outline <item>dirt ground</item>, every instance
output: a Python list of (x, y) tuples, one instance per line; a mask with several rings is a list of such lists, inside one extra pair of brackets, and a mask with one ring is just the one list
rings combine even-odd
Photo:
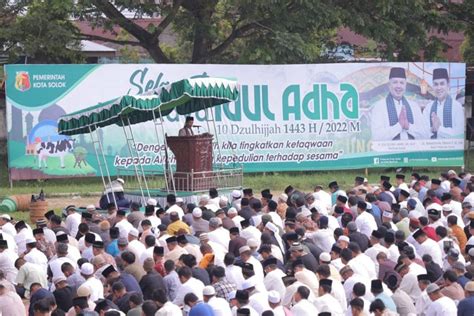
[(100, 197), (98, 196), (89, 196), (85, 197), (79, 196), (74, 196), (72, 197), (53, 197), (47, 198), (48, 203), (49, 205), (49, 209), (62, 209), (67, 206), (70, 205), (74, 205), (77, 207), (85, 207), (88, 205), (92, 204), (96, 205), (97, 208)]

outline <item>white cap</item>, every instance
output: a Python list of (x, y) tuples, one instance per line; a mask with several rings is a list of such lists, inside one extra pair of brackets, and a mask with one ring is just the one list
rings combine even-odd
[(442, 211), (442, 206), (440, 204), (436, 203), (431, 203), (433, 204), (428, 205), (426, 208), (427, 211), (431, 209), (433, 209), (440, 212)]
[(345, 236), (346, 235), (341, 235), (340, 237), (339, 235), (338, 241), (345, 241), (349, 243), (350, 241), (349, 237)]
[(282, 193), (279, 197), (279, 199), (285, 202), (287, 202), (288, 198), (288, 195), (284, 193)]
[(252, 216), (252, 219), (255, 227), (259, 226), (262, 221), (262, 216), (258, 215), (254, 215), (256, 216)]
[(280, 302), (281, 298), (279, 292), (272, 290), (267, 293), (268, 295), (268, 301), (271, 303), (276, 304)]
[(209, 195), (205, 194), (203, 195), (201, 195), (200, 200), (205, 201), (209, 201), (210, 197)]
[(91, 204), (87, 206), (86, 209), (89, 210), (96, 210), (96, 209), (95, 205)]
[(148, 198), (147, 205), (156, 206), (158, 205), (156, 204), (158, 204), (156, 199), (152, 198), (150, 198), (149, 200)]
[(231, 194), (232, 197), (236, 199), (240, 198), (241, 196), (241, 192), (238, 190), (233, 190)]
[(246, 251), (251, 251), (250, 247), (247, 245), (245, 245), (239, 248), (239, 254), (241, 254)]
[(11, 220), (11, 216), (7, 214), (2, 214), (1, 216), (0, 214), (0, 218), (6, 219), (7, 220)]
[(311, 211), (309, 209), (305, 208), (306, 209), (303, 209), (301, 213), (299, 214), (301, 214), (305, 217), (308, 217), (312, 215)]
[(382, 216), (388, 218), (392, 219), (393, 218), (393, 214), (394, 213), (390, 212), (384, 210), (382, 214)]
[(92, 264), (87, 262), (85, 263), (83, 263), (80, 269), (81, 274), (86, 275), (90, 275), (94, 274), (94, 268)]
[(468, 254), (469, 256), (474, 257), (474, 248), (470, 248), (472, 249), (469, 249)]
[(379, 186), (375, 186), (373, 187), (372, 188), (371, 193), (373, 193), (381, 189), (380, 188)]
[(198, 207), (197, 207), (193, 209), (192, 214), (194, 217), (199, 218), (202, 216), (202, 210)]
[(220, 202), (224, 203), (228, 203), (229, 199), (225, 196), (221, 196), (220, 198)]
[(91, 295), (91, 290), (88, 286), (83, 283), (77, 290), (77, 296), (80, 297), (89, 297), (87, 296)]
[(123, 185), (125, 182), (122, 178), (118, 178), (115, 180)]
[(278, 229), (276, 225), (271, 222), (267, 222), (266, 226), (265, 224), (265, 228), (266, 228), (273, 232), (273, 233), (277, 233), (278, 231)]
[(61, 276), (54, 277), (52, 280), (53, 284), (56, 284), (60, 282), (65, 281), (67, 280), (65, 276), (63, 275), (59, 275)]
[(133, 227), (133, 228), (130, 229), (129, 234), (130, 235), (136, 237), (140, 236), (139, 235), (139, 233), (137, 229)]
[(176, 203), (183, 203), (184, 202), (183, 198), (179, 197), (176, 198)]
[(319, 257), (319, 260), (323, 262), (329, 262), (331, 261), (331, 257), (329, 253), (325, 252), (322, 252)]
[(256, 279), (255, 276), (251, 277), (246, 280), (243, 281), (245, 282), (242, 282), (242, 290), (245, 290), (256, 286), (257, 282), (256, 283)]
[(216, 294), (215, 288), (214, 287), (209, 285), (210, 286), (205, 286), (203, 290), (203, 295), (208, 296), (212, 296)]
[(238, 214), (237, 209), (233, 207), (231, 207), (228, 211), (227, 213), (228, 215), (231, 214)]
[(446, 173), (448, 173), (448, 175), (456, 175), (456, 172), (454, 170), (450, 170)]
[(31, 243), (35, 243), (37, 241), (35, 239), (30, 237), (31, 238), (26, 238), (25, 243), (27, 244)]
[(449, 204), (444, 204), (442, 207), (442, 211), (445, 212), (452, 212), (452, 206)]
[(432, 283), (427, 286), (426, 291), (429, 295), (430, 294), (439, 290), (440, 289), (438, 285), (436, 283)]
[(253, 238), (249, 238), (247, 241), (247, 245), (251, 248), (254, 247), (252, 248), (258, 247), (258, 242), (257, 240)]

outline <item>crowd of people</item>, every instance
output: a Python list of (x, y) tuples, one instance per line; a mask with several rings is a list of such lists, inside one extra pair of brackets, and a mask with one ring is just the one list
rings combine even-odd
[(267, 188), (255, 195), (251, 188), (220, 194), (215, 188), (197, 199), (197, 206), (170, 193), (161, 207), (156, 199), (149, 199), (143, 211), (138, 203), (131, 203), (130, 210), (117, 209), (113, 203), (107, 205), (107, 212), (101, 212), (91, 205), (81, 213), (72, 205), (66, 207), (62, 217), (51, 210), (35, 223), (14, 220), (7, 214), (0, 215), (0, 315), (56, 315), (205, 316), (258, 315), (269, 316), (380, 315), (474, 316), (474, 186), (469, 175), (451, 170), (434, 179), (415, 173), (408, 179), (402, 174), (397, 174), (391, 183), (391, 176), (381, 175), (379, 184), (371, 185), (364, 177), (356, 177), (352, 187), (344, 191), (335, 180), (327, 186), (315, 185), (313, 192), (303, 192), (290, 185), (276, 197)]

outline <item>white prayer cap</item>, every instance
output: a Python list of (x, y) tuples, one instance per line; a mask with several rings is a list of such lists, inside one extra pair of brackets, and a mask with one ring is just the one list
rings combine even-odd
[(129, 235), (136, 237), (140, 236), (139, 235), (139, 233), (137, 229), (135, 228), (131, 228), (129, 232)]
[(122, 178), (118, 178), (115, 180), (123, 185), (125, 182)]
[(433, 203), (429, 205), (426, 208), (427, 211), (431, 209), (433, 209), (440, 212), (442, 211), (442, 206), (437, 203)]
[(209, 201), (210, 198), (209, 195), (205, 194), (203, 195), (201, 195), (200, 200), (203, 201)]
[(456, 175), (456, 172), (454, 170), (450, 170), (446, 173), (448, 173), (448, 175)]
[(77, 290), (77, 297), (89, 297), (87, 296), (91, 295), (91, 291), (89, 287), (86, 285), (82, 284)]
[(378, 186), (374, 186), (372, 189), (372, 193), (374, 193), (379, 190), (380, 190), (380, 187)]
[(203, 290), (203, 295), (208, 296), (212, 296), (216, 294), (215, 288), (214, 287), (209, 285), (210, 286), (205, 286)]
[(440, 289), (438, 285), (436, 283), (432, 283), (427, 286), (426, 291), (429, 295), (430, 294), (439, 290)]
[(158, 205), (156, 204), (158, 204), (156, 199), (152, 198), (150, 198), (149, 200), (148, 198), (147, 205), (156, 206)]
[(96, 210), (96, 209), (95, 205), (90, 204), (91, 205), (89, 205), (85, 208), (88, 210)]
[(227, 214), (229, 215), (230, 214), (238, 214), (237, 210), (235, 209), (237, 208), (232, 207), (228, 210)]
[(67, 280), (65, 276), (63, 275), (59, 275), (61, 276), (54, 277), (52, 280), (53, 284), (56, 284), (60, 282), (65, 281)]
[[(251, 251), (250, 247), (247, 245), (245, 245), (239, 248), (239, 254), (241, 254), (246, 251)], [(201, 235), (202, 237), (202, 234)]]
[(255, 276), (253, 276), (244, 281), (241, 286), (242, 286), (242, 290), (245, 290), (256, 286), (257, 283), (256, 280)]
[(288, 195), (284, 193), (282, 193), (279, 197), (279, 199), (285, 202), (287, 202), (288, 198)]
[(94, 268), (92, 264), (87, 262), (85, 263), (83, 263), (80, 269), (81, 274), (86, 275), (86, 276), (94, 274)]
[(197, 207), (193, 209), (192, 214), (194, 217), (199, 218), (202, 216), (202, 210), (198, 207)]
[(252, 216), (252, 220), (253, 220), (255, 226), (257, 227), (262, 221), (262, 217), (257, 215), (258, 216)]
[(267, 222), (266, 226), (265, 224), (265, 228), (266, 228), (273, 232), (273, 233), (277, 233), (278, 231), (278, 229), (276, 225), (271, 222)]
[(339, 235), (338, 241), (345, 241), (349, 243), (350, 241), (349, 237), (345, 236), (346, 235), (341, 235), (340, 237)]
[(279, 292), (273, 290), (268, 292), (268, 301), (271, 303), (276, 304), (280, 302), (281, 298)]
[(228, 198), (225, 196), (221, 196), (220, 198), (220, 202), (224, 203), (228, 203)]
[(383, 210), (382, 216), (388, 218), (392, 219), (393, 218), (393, 214), (392, 212), (384, 211)]
[(176, 198), (176, 203), (183, 203), (184, 202), (183, 198), (179, 197)]
[(235, 199), (239, 199), (241, 196), (241, 192), (238, 190), (233, 190), (231, 194), (231, 196)]
[(257, 240), (253, 238), (249, 238), (247, 242), (247, 244), (250, 248), (254, 247), (252, 248), (258, 247), (258, 242)]
[(0, 218), (8, 220), (11, 220), (11, 216), (7, 214), (2, 214), (1, 216), (0, 214)]
[(322, 252), (319, 257), (319, 260), (322, 262), (329, 262), (331, 261), (331, 257), (329, 253), (325, 252)]
[(452, 206), (449, 204), (444, 204), (442, 207), (442, 211), (445, 212), (452, 212)]
[(35, 239), (30, 237), (31, 238), (26, 238), (25, 243), (27, 244), (31, 243), (35, 243), (37, 241)]

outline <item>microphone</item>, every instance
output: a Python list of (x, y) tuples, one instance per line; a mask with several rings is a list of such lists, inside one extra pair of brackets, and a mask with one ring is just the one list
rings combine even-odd
[(194, 125), (191, 127), (196, 128), (200, 128), (203, 126), (198, 125)]

